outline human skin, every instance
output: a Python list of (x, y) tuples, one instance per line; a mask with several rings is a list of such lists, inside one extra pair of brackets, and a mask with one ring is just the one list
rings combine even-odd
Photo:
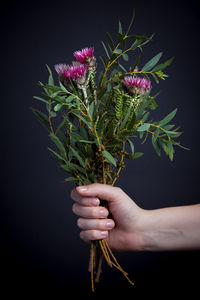
[[(73, 212), (78, 215), (77, 226), (81, 229), (80, 236), (84, 241), (89, 242), (93, 240), (105, 239), (113, 250), (122, 251), (156, 251), (185, 250), (200, 249), (200, 204), (149, 210), (141, 209), (121, 188), (103, 184), (95, 183), (90, 185), (76, 187), (71, 193), (71, 197), (75, 202), (72, 208)], [(99, 199), (107, 201), (108, 209), (100, 205)], [(108, 217), (109, 212), (112, 218)]]

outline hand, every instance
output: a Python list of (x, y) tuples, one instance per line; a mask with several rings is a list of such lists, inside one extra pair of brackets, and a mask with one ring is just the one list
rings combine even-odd
[[(80, 236), (84, 241), (88, 242), (92, 240), (106, 239), (110, 247), (114, 250), (142, 250), (142, 241), (140, 232), (142, 227), (140, 225), (141, 216), (143, 215), (144, 210), (137, 206), (130, 197), (118, 187), (114, 187), (109, 185), (95, 183), (90, 185), (78, 187), (71, 192), (71, 197), (75, 202), (72, 209), (74, 213), (80, 217), (77, 222), (78, 227), (82, 229)], [(105, 207), (99, 206), (100, 202), (99, 199), (108, 201), (108, 211)], [(109, 213), (112, 215), (112, 219), (107, 218)]]

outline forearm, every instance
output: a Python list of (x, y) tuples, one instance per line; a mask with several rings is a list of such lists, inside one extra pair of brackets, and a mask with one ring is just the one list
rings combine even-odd
[(147, 211), (148, 210), (144, 211), (144, 215), (146, 215), (143, 219), (143, 223), (141, 233), (141, 238), (142, 250), (153, 251), (183, 250), (200, 249), (200, 205), (189, 205), (191, 206), (186, 206), (166, 208)]

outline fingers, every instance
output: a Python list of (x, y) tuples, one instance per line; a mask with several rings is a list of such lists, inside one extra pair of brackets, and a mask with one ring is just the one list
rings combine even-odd
[(87, 219), (79, 218), (77, 222), (78, 227), (84, 230), (80, 232), (80, 238), (87, 242), (91, 240), (97, 240), (106, 238), (108, 235), (108, 231), (114, 228), (115, 224), (113, 220), (109, 219), (102, 219), (104, 220), (96, 219)]
[(88, 231), (81, 231), (80, 234), (80, 238), (84, 240), (86, 242), (88, 242), (92, 240), (97, 240), (104, 239), (108, 237), (108, 231), (91, 230), (86, 230)]
[(79, 195), (86, 197), (96, 197), (103, 200), (112, 201), (116, 201), (122, 198), (125, 194), (119, 187), (114, 187), (110, 185), (96, 183), (88, 185), (76, 187), (76, 190)]
[(82, 197), (75, 189), (73, 190), (72, 190), (71, 194), (71, 198), (76, 202), (84, 206), (98, 206), (100, 203), (99, 199), (96, 197)]
[(103, 207), (97, 206), (99, 207), (94, 207), (84, 206), (77, 203), (75, 203), (74, 205), (73, 203), (72, 211), (77, 215), (84, 218), (96, 219), (105, 218), (107, 217), (109, 213), (107, 209)]
[(87, 230), (100, 230), (104, 231), (111, 230), (115, 225), (114, 221), (111, 219), (88, 219), (80, 218), (77, 220), (77, 224), (80, 229)]

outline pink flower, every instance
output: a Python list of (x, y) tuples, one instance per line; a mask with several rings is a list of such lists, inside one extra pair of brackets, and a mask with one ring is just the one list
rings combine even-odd
[(83, 84), (85, 81), (85, 75), (87, 70), (87, 66), (78, 62), (72, 62), (72, 65), (60, 64), (55, 65), (55, 69), (59, 76), (59, 79), (66, 84), (69, 83), (71, 77), (74, 81), (75, 81), (80, 84)]
[(84, 48), (80, 50), (76, 51), (73, 53), (76, 59), (81, 63), (87, 63), (91, 61), (93, 59), (94, 47), (89, 47), (91, 48)]
[(127, 87), (131, 93), (138, 92), (141, 94), (142, 94), (146, 93), (148, 89), (150, 89), (151, 86), (150, 81), (144, 78), (142, 78), (131, 76), (126, 76), (128, 77), (124, 77), (124, 83)]
[[(78, 63), (80, 62), (72, 62), (72, 66), (69, 67), (69, 73), (71, 78), (76, 81), (76, 80), (80, 79), (85, 76), (87, 69), (87, 67), (83, 64)], [(68, 75), (68, 70), (67, 73)]]
[(54, 66), (56, 71), (59, 75), (63, 74), (69, 69), (69, 65), (63, 64), (57, 64)]

